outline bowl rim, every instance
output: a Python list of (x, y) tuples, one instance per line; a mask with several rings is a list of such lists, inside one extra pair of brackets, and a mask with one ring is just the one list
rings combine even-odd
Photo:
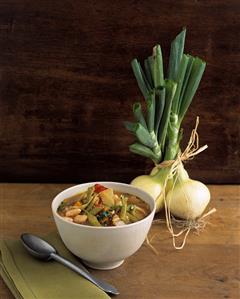
[[(156, 208), (156, 203), (153, 197), (149, 194), (143, 190), (139, 188), (129, 184), (125, 183), (110, 181), (96, 181), (94, 182), (89, 182), (75, 185), (70, 187), (63, 190), (54, 197), (51, 204), (52, 211), (53, 215), (66, 224), (72, 225), (78, 227), (82, 227), (82, 228), (102, 230), (119, 229), (125, 229), (128, 227), (132, 227), (137, 225), (146, 221), (153, 216), (151, 214), (155, 214)], [(134, 223), (129, 224), (120, 226), (109, 226), (103, 227), (87, 225), (79, 224), (72, 222), (66, 220), (57, 213), (57, 208), (56, 211), (53, 207), (54, 204), (57, 199), (62, 193), (75, 188), (79, 186), (89, 185), (89, 184), (93, 185), (98, 184), (112, 184), (130, 187), (130, 188), (135, 189), (139, 191), (152, 200), (153, 204), (153, 208), (147, 217), (144, 218)], [(143, 200), (145, 199), (140, 198)]]

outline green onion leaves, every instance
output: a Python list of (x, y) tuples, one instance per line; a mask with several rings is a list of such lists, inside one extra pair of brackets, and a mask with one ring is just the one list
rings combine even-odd
[(133, 71), (135, 76), (137, 80), (138, 85), (145, 99), (147, 99), (150, 89), (150, 85), (149, 85), (147, 80), (141, 68), (141, 66), (137, 59), (134, 59), (131, 64), (132, 64)]
[(152, 150), (145, 146), (139, 143), (135, 143), (129, 146), (130, 151), (136, 154), (143, 156), (152, 160), (157, 163), (158, 161), (158, 157)]
[(147, 100), (147, 124), (149, 132), (153, 132), (154, 131), (154, 127), (155, 111), (155, 92), (154, 92), (150, 94)]
[(160, 45), (156, 45), (153, 49), (153, 72), (154, 86), (155, 88), (159, 88), (163, 86), (164, 82), (163, 67), (162, 54)]
[(169, 61), (168, 74), (168, 79), (170, 79), (176, 81), (180, 64), (182, 57), (184, 49), (185, 39), (186, 33), (186, 29), (184, 28), (182, 32), (179, 34), (177, 36), (173, 41), (171, 44), (171, 48)]
[(147, 129), (139, 123), (137, 123), (125, 122), (125, 126), (129, 131), (135, 135), (140, 142), (141, 143), (151, 148), (153, 148), (155, 144), (155, 143), (152, 137)]
[(181, 124), (186, 113), (200, 83), (206, 64), (202, 59), (184, 53), (184, 48), (186, 31), (185, 27), (171, 43), (171, 47), (168, 67), (167, 78), (164, 77), (162, 51), (160, 45), (156, 45), (153, 49), (153, 54), (144, 60), (144, 71), (136, 58), (131, 63), (138, 85), (146, 101), (146, 113), (144, 113), (140, 102), (133, 104), (133, 113), (137, 123), (125, 122), (125, 127), (136, 136), (136, 142), (130, 146), (130, 151), (151, 159), (156, 163), (162, 162), (165, 159), (175, 159), (177, 153), (180, 149), (179, 145), (182, 138)]
[(158, 136), (158, 142), (160, 146), (161, 144), (161, 149), (163, 150), (165, 145), (165, 141), (167, 132), (168, 126), (171, 110), (172, 103), (174, 95), (175, 95), (177, 84), (170, 80), (165, 80), (166, 97), (165, 101), (165, 105), (162, 118), (160, 124), (160, 126)]
[(133, 106), (133, 113), (135, 117), (136, 121), (138, 121), (141, 125), (147, 129), (147, 125), (144, 117), (141, 105), (141, 103), (137, 102), (139, 103), (135, 103)]
[(191, 72), (185, 87), (184, 94), (182, 95), (181, 104), (179, 111), (179, 115), (181, 122), (184, 117), (187, 110), (188, 109), (199, 85), (204, 71), (205, 70), (206, 62), (198, 58), (194, 58), (191, 69)]

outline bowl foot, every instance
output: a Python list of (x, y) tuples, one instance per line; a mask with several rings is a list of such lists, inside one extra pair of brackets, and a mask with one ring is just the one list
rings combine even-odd
[(124, 260), (118, 261), (118, 262), (102, 263), (93, 263), (88, 261), (82, 260), (83, 263), (91, 268), (101, 270), (110, 270), (118, 267), (123, 264)]

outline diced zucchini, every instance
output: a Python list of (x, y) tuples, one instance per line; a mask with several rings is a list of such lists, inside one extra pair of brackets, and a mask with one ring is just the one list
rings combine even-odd
[(99, 212), (103, 210), (103, 207), (95, 207), (89, 211), (90, 214), (95, 215), (99, 213)]
[(88, 220), (91, 225), (96, 226), (101, 226), (101, 225), (98, 220), (97, 217), (87, 212)]

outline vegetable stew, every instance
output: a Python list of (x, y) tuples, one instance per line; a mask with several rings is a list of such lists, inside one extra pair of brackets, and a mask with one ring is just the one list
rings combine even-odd
[(64, 199), (59, 206), (57, 212), (61, 216), (67, 221), (73, 222), (79, 224), (95, 226), (118, 226), (125, 225), (136, 222), (144, 218), (150, 214), (150, 206), (138, 197), (127, 193), (123, 193), (115, 191), (111, 188), (106, 188), (105, 186), (98, 184), (93, 185), (95, 186), (89, 187), (87, 191), (80, 193), (68, 198)]

